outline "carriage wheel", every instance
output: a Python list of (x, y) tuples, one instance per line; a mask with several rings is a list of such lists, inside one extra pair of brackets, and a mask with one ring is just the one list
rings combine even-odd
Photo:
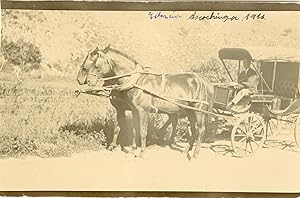
[(253, 113), (247, 113), (238, 119), (232, 131), (231, 136), (231, 141), (233, 149), (236, 155), (240, 157), (244, 157), (252, 155), (254, 153), (259, 150), (264, 142), (265, 138), (266, 125), (264, 119), (260, 116)]
[(300, 113), (297, 117), (295, 124), (294, 130), (294, 134), (295, 142), (299, 150), (300, 150)]
[(275, 136), (279, 134), (280, 124), (281, 124), (280, 121), (272, 118), (273, 119), (268, 119), (270, 120), (266, 121), (266, 138), (269, 138), (271, 136)]

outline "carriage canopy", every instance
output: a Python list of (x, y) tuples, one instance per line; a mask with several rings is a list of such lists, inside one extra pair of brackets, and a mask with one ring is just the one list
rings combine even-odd
[(258, 90), (264, 93), (270, 93), (275, 95), (279, 97), (283, 97), (288, 99), (292, 99), (299, 98), (300, 88), (300, 49), (286, 48), (254, 47), (250, 47), (248, 48), (224, 48), (220, 49), (218, 53), (219, 57), (222, 61), (225, 68), (228, 72), (225, 63), (223, 60), (238, 60), (249, 59), (253, 61), (256, 66), (255, 68), (260, 76), (261, 81), (258, 86)]
[(224, 48), (220, 49), (218, 53), (220, 59), (240, 60), (245, 59), (250, 59), (256, 62), (265, 62), (272, 61), (289, 62), (300, 63), (300, 49), (290, 48), (282, 48), (260, 47), (250, 47), (248, 48)]

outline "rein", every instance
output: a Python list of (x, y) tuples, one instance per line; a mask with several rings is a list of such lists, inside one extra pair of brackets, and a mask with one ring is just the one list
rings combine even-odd
[[(87, 75), (91, 75), (96, 77), (97, 81), (99, 80), (104, 81), (117, 80), (125, 77), (129, 77), (129, 79), (124, 83), (119, 85), (117, 84), (110, 85), (101, 87), (100, 90), (93, 90), (85, 93), (93, 95), (99, 95), (111, 97), (110, 96), (111, 91), (115, 90), (120, 91), (127, 90), (132, 88), (136, 88), (155, 96), (161, 99), (172, 103), (183, 108), (184, 108), (210, 114), (216, 116), (218, 115), (215, 113), (201, 109), (199, 109), (177, 102), (179, 99), (179, 101), (195, 103), (202, 103), (208, 105), (209, 105), (207, 101), (202, 101), (190, 99), (178, 98), (174, 98), (162, 96), (161, 94), (158, 94), (139, 86), (136, 83), (141, 74), (147, 74), (159, 76), (165, 75), (167, 74), (153, 72), (149, 71), (145, 71), (145, 67), (144, 67), (138, 63), (135, 59), (120, 51), (115, 49), (110, 48), (109, 51), (110, 50), (119, 54), (123, 56), (134, 63), (136, 67), (135, 68), (133, 72), (128, 73), (110, 77), (106, 77), (104, 78), (94, 73), (90, 73)], [(106, 63), (110, 65), (110, 69), (113, 70), (112, 67), (111, 63)], [(93, 65), (94, 67), (97, 61), (98, 60), (96, 60)], [(230, 116), (223, 116), (229, 118), (227, 117), (233, 118)], [(100, 92), (104, 92), (104, 94), (100, 94)], [(100, 57), (98, 55), (97, 59)], [(85, 92), (80, 92), (83, 93)]]
[[(131, 75), (139, 73), (140, 74), (150, 74), (160, 76), (158, 75), (163, 75), (163, 73), (148, 72), (141, 70), (143, 71), (135, 71), (130, 73), (118, 75), (117, 76), (102, 78), (100, 77), (98, 78), (104, 81), (114, 80), (115, 79), (119, 79), (124, 77), (131, 76)], [(90, 75), (95, 75), (96, 77), (96, 74), (92, 74)]]

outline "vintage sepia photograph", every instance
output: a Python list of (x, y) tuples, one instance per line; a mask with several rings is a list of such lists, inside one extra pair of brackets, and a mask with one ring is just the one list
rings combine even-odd
[(299, 12), (285, 11), (111, 11), (1, 9), (0, 101), (0, 191), (123, 191), (230, 192), (259, 192), (300, 193), (300, 39)]

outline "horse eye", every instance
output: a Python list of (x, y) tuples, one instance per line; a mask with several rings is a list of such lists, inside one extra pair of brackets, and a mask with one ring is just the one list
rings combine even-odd
[(89, 69), (85, 67), (82, 67), (83, 72), (84, 71), (88, 71)]
[(97, 55), (97, 52), (91, 52), (90, 55), (93, 56)]

